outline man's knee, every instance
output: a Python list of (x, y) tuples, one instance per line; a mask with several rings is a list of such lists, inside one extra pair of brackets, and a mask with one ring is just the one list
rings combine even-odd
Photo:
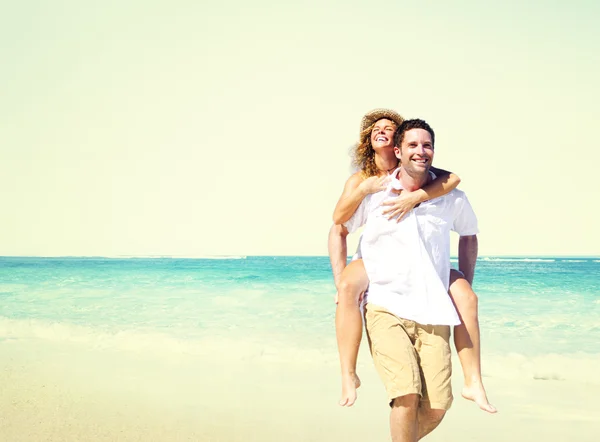
[(434, 430), (440, 423), (445, 415), (445, 411), (441, 409), (431, 409), (427, 404), (419, 409), (418, 420), (418, 426), (419, 430), (418, 435), (418, 440), (420, 440), (426, 436)]
[(421, 408), (419, 416), (419, 419), (423, 421), (423, 423), (434, 424), (439, 424), (445, 416), (446, 411), (442, 409)]
[(391, 404), (392, 408), (403, 408), (416, 411), (418, 409), (420, 397), (418, 394), (408, 394), (398, 397), (394, 398)]

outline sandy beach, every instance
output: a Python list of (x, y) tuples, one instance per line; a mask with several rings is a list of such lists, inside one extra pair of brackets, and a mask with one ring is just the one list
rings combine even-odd
[[(0, 345), (0, 406), (2, 410), (0, 440), (13, 442), (30, 441), (283, 441), (388, 441), (385, 395), (364, 346), (359, 367), (363, 382), (357, 404), (349, 410), (336, 405), (338, 390), (337, 365), (329, 358), (312, 361), (301, 355), (289, 361), (276, 355), (239, 359), (225, 351), (210, 357), (172, 352), (159, 356), (135, 352), (87, 347), (77, 343), (45, 343), (4, 340)], [(535, 438), (546, 442), (572, 440), (581, 442), (596, 441), (600, 430), (600, 409), (597, 398), (600, 394), (600, 385), (569, 380), (526, 380), (486, 377), (487, 389), (500, 412), (492, 417), (478, 410), (473, 404), (458, 397), (461, 381), (455, 369), (454, 383), (455, 399), (453, 407), (438, 430), (425, 440), (433, 441), (529, 441)]]

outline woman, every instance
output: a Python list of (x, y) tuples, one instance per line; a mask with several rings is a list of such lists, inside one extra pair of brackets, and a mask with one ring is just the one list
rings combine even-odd
[[(361, 259), (354, 259), (345, 267), (345, 237), (343, 243), (335, 239), (348, 234), (342, 224), (350, 219), (366, 195), (386, 189), (389, 173), (398, 168), (398, 160), (394, 153), (394, 133), (404, 119), (396, 112), (380, 108), (368, 113), (362, 120), (359, 142), (354, 151), (354, 165), (360, 170), (349, 178), (334, 211), (334, 225), (330, 233), (330, 255), (337, 289), (336, 330), (342, 373), (342, 395), (339, 405), (352, 406), (356, 399), (356, 390), (361, 384), (356, 372), (356, 362), (362, 334), (362, 319), (358, 300), (367, 288), (369, 281)], [(472, 400), (482, 409), (494, 414), (497, 410), (488, 402), (481, 376), (477, 298), (470, 284), (460, 272), (453, 270), (450, 276), (450, 293), (463, 324), (454, 327), (454, 338), (465, 379), (462, 395), (467, 399)], [(416, 192), (403, 192), (398, 198), (382, 203), (390, 207), (385, 212), (390, 218), (397, 217), (398, 221), (408, 212), (421, 202), (447, 194), (459, 184), (460, 180), (456, 175), (443, 170), (431, 168), (438, 178)]]

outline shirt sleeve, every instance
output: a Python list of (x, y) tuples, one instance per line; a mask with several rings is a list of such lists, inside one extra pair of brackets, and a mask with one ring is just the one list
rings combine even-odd
[(452, 230), (456, 232), (461, 236), (469, 236), (479, 233), (477, 217), (466, 195), (462, 191), (455, 200), (454, 211), (454, 221)]
[(353, 233), (361, 227), (366, 223), (367, 215), (367, 208), (369, 197), (365, 197), (353, 215), (348, 221), (342, 224), (348, 229), (349, 233)]

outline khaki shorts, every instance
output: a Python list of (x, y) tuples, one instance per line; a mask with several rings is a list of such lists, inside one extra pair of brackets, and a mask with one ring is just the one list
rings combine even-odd
[(413, 321), (402, 319), (383, 308), (372, 304), (367, 304), (365, 318), (368, 339), (375, 366), (385, 386), (391, 404), (395, 398), (410, 394), (421, 394), (421, 402), (429, 403), (430, 408), (448, 410), (453, 400), (451, 382), (451, 356), (449, 343), (450, 327), (445, 325), (422, 325)]

